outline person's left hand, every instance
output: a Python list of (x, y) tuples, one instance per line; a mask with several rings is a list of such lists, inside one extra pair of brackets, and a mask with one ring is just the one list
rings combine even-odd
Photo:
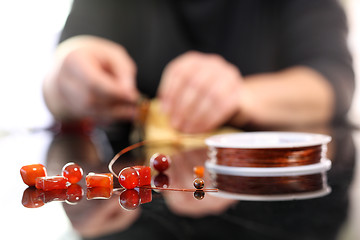
[(171, 125), (175, 128), (183, 132), (190, 133), (196, 133), (205, 132), (216, 128), (230, 120), (231, 117), (234, 116), (238, 109), (239, 96), (242, 86), (243, 79), (238, 69), (219, 55), (194, 52), (187, 52), (170, 62), (165, 69), (163, 73), (158, 93), (163, 109), (170, 116)]

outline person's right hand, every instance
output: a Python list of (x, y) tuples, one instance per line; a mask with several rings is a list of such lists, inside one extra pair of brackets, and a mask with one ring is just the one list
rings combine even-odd
[(45, 80), (44, 85), (44, 93), (46, 102), (50, 110), (57, 119), (62, 120), (89, 118), (99, 122), (107, 122), (119, 119), (131, 119), (134, 115), (136, 110), (135, 105), (139, 94), (135, 85), (136, 66), (134, 62), (123, 47), (113, 42), (101, 38), (89, 36), (80, 36), (69, 39), (60, 44), (56, 52), (55, 65), (53, 70)]

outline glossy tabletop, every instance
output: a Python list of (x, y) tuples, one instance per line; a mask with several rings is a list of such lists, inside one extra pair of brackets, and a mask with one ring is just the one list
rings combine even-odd
[[(0, 137), (0, 156), (3, 166), (0, 176), (2, 187), (0, 203), (1, 215), (1, 239), (325, 239), (360, 239), (358, 223), (360, 218), (360, 190), (357, 151), (360, 147), (359, 132), (348, 127), (340, 126), (332, 128), (300, 130), (331, 135), (332, 140), (328, 145), (327, 157), (332, 161), (331, 170), (303, 176), (263, 177), (229, 176), (216, 175), (205, 170), (205, 188), (219, 187), (219, 192), (215, 193), (210, 192), (200, 193), (164, 190), (137, 191), (140, 205), (132, 210), (125, 209), (119, 202), (134, 201), (133, 198), (125, 195), (115, 177), (114, 191), (107, 193), (95, 193), (86, 188), (84, 177), (79, 183), (81, 196), (71, 202), (67, 201), (66, 193), (43, 193), (36, 196), (35, 190), (27, 187), (22, 181), (19, 171), (23, 165), (41, 163), (45, 165), (49, 175), (61, 174), (62, 167), (69, 162), (75, 162), (82, 166), (86, 176), (89, 172), (102, 173), (109, 172), (108, 167), (109, 160), (121, 149), (112, 149), (104, 133), (98, 130), (90, 135), (76, 134), (54, 134), (48, 131), (26, 132), (15, 132)], [(141, 147), (118, 159), (114, 166), (116, 172), (127, 166), (149, 164), (149, 156), (156, 152), (163, 152), (171, 155), (172, 162), (164, 177), (156, 180), (168, 182), (169, 187), (177, 189), (195, 189), (192, 185), (194, 179), (193, 166), (204, 166), (208, 158), (206, 146), (170, 146), (162, 145)], [(157, 171), (152, 171), (153, 180), (157, 175)], [(99, 200), (96, 196), (103, 196)], [(40, 201), (37, 205), (33, 202)]]

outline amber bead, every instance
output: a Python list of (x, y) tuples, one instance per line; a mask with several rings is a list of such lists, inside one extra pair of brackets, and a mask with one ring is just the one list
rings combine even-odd
[(133, 189), (138, 186), (139, 186), (140, 181), (140, 177), (138, 171), (137, 171), (132, 167), (126, 167), (120, 171), (118, 179), (121, 186), (125, 188), (126, 189)]
[(113, 188), (113, 175), (109, 173), (97, 174), (93, 173), (89, 173), (86, 177), (85, 179), (86, 181), (86, 186), (89, 188), (98, 187)]
[(194, 193), (194, 198), (198, 200), (202, 200), (205, 196), (205, 192), (202, 190), (196, 190)]
[(20, 173), (23, 180), (25, 184), (26, 184), (29, 186), (35, 186), (37, 176), (38, 177), (45, 177), (46, 175), (46, 169), (44, 165), (40, 164), (31, 164), (33, 165), (28, 165), (24, 166), (20, 169)]
[(71, 162), (65, 165), (62, 170), (62, 175), (67, 178), (68, 178), (69, 182), (73, 184), (78, 182), (82, 179), (83, 175), (83, 171), (81, 167), (78, 164)]
[(67, 189), (67, 187), (71, 184), (67, 181), (69, 180), (63, 176), (50, 176), (46, 177), (40, 177), (36, 178), (35, 188), (41, 189), (45, 191), (49, 191), (59, 189)]
[(196, 178), (193, 182), (194, 187), (197, 189), (202, 189), (204, 186), (204, 180), (200, 178)]
[(134, 166), (133, 168), (138, 172), (139, 178), (139, 182), (138, 187), (149, 185), (151, 184), (151, 168), (147, 166)]
[(155, 169), (160, 172), (162, 172), (168, 169), (170, 164), (170, 158), (167, 156), (163, 154), (156, 153), (151, 157), (150, 162), (151, 166)]
[(202, 166), (195, 166), (193, 169), (193, 170), (195, 177), (202, 178), (204, 175), (204, 167)]

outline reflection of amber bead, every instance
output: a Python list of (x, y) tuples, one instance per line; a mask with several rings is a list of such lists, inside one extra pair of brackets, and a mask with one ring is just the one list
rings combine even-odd
[(77, 184), (73, 184), (69, 186), (66, 192), (66, 198), (67, 202), (72, 203), (76, 203), (78, 202), (83, 198), (84, 192), (81, 186)]
[(98, 199), (109, 199), (112, 195), (113, 190), (112, 188), (102, 187), (95, 187), (91, 188), (87, 188), (87, 196), (86, 194), (87, 200)]
[(133, 210), (137, 208), (139, 206), (140, 202), (140, 198), (139, 194), (136, 190), (132, 189), (127, 189), (121, 193), (120, 196), (119, 203), (121, 206), (122, 207), (127, 210)]
[(205, 196), (205, 192), (202, 190), (196, 190), (194, 193), (194, 198), (198, 200), (202, 200)]
[(163, 173), (159, 173), (161, 174), (156, 175), (153, 180), (153, 184), (155, 187), (164, 188), (168, 188), (169, 186), (169, 177), (165, 174)]
[(137, 171), (140, 179), (139, 178), (139, 183), (138, 185), (139, 187), (152, 184), (151, 183), (151, 168), (147, 166), (134, 166), (133, 168)]
[(67, 189), (53, 189), (55, 190), (44, 191), (42, 195), (44, 204), (45, 203), (47, 203), (55, 201), (62, 202), (66, 200), (67, 198), (67, 193), (66, 195)]
[(148, 203), (152, 201), (152, 192), (151, 188), (141, 187), (139, 188), (134, 188), (139, 192), (140, 200), (140, 204)]
[(31, 208), (36, 208), (40, 207), (44, 205), (41, 195), (43, 191), (35, 188), (33, 187), (29, 187), (23, 191), (22, 204), (24, 207)]

